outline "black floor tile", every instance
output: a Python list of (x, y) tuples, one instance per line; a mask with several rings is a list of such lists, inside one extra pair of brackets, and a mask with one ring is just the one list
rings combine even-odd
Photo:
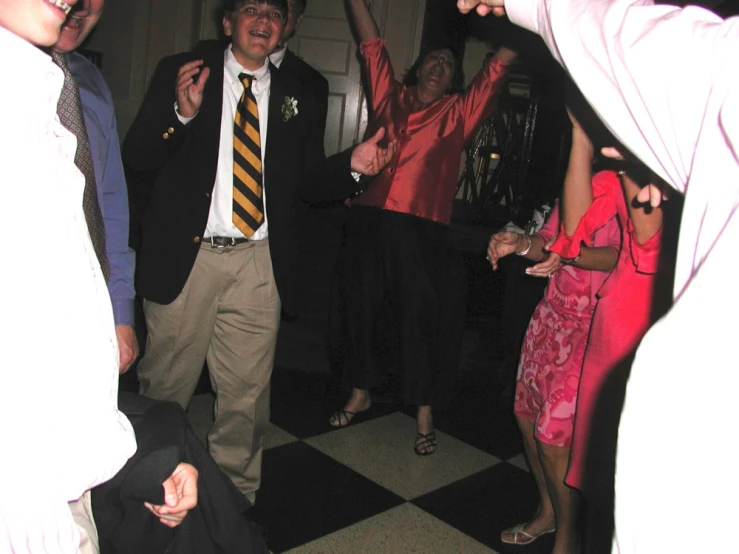
[[(335, 378), (328, 374), (275, 368), (272, 381), (271, 410), (271, 422), (298, 438), (303, 439), (322, 434), (334, 429), (327, 423), (332, 413), (343, 406), (349, 394), (349, 389), (340, 386)], [(386, 415), (398, 410), (399, 406), (375, 401), (369, 413), (362, 416), (365, 420)]]
[[(434, 412), (434, 425), (440, 430), (475, 447), (485, 451), (501, 459), (508, 459), (522, 452), (523, 448), (519, 431), (512, 412), (513, 408), (512, 399), (507, 391), (502, 391), (492, 371), (482, 373), (466, 372), (461, 378), (454, 401), (447, 409)], [(410, 410), (407, 415), (413, 415)]]
[(272, 552), (279, 553), (326, 535), (404, 503), (402, 498), (369, 480), (303, 442), (293, 443), (266, 450), (264, 454), (262, 484), (254, 511), (254, 518), (266, 531), (268, 546)]
[(543, 537), (527, 547), (503, 545), (500, 540), (500, 533), (503, 529), (528, 520), (537, 508), (538, 497), (533, 479), (530, 474), (504, 462), (481, 472), (415, 499), (412, 503), (480, 542), (500, 552), (516, 552), (529, 554), (550, 553), (553, 546), (553, 534)]

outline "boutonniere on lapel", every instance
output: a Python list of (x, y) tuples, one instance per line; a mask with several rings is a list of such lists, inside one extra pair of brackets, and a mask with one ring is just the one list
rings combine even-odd
[(298, 102), (295, 98), (286, 96), (285, 101), (281, 109), (282, 114), (284, 123), (290, 119), (298, 114)]

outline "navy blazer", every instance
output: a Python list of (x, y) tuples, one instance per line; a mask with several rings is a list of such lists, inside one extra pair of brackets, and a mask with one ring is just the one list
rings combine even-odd
[[(193, 267), (207, 224), (218, 159), (223, 92), (224, 52), (222, 45), (211, 41), (201, 44), (192, 52), (167, 57), (159, 63), (144, 101), (124, 141), (123, 158), (128, 171), (151, 175), (148, 205), (143, 215), (136, 284), (138, 293), (145, 298), (161, 304), (171, 303), (181, 292)], [(301, 280), (297, 270), (298, 242), (305, 201), (327, 201), (345, 198), (359, 191), (359, 184), (352, 178), (350, 168), (351, 149), (326, 159), (323, 143), (323, 128), (313, 95), (299, 79), (289, 71), (280, 71), (271, 65), (271, 87), (267, 142), (264, 154), (264, 168), (270, 250), (277, 287), (285, 314), (294, 315)], [(174, 110), (176, 74), (183, 64), (200, 58), (211, 72), (205, 87), (202, 105), (196, 117), (186, 125), (180, 122)], [(285, 120), (280, 112), (287, 97), (298, 101), (298, 115)]]

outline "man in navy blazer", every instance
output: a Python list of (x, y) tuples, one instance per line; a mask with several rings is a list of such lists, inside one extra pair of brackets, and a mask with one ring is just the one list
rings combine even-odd
[[(143, 297), (148, 336), (145, 354), (138, 368), (142, 394), (156, 399), (173, 400), (186, 407), (196, 386), (205, 358), (217, 396), (215, 421), (208, 437), (210, 453), (242, 493), (253, 503), (260, 484), (263, 441), (269, 418), (270, 380), (281, 313), (294, 314), (300, 278), (296, 268), (304, 200), (323, 201), (348, 197), (359, 189), (356, 173), (376, 175), (395, 153), (395, 144), (379, 145), (383, 132), (352, 149), (326, 159), (323, 147), (323, 125), (313, 94), (290, 72), (277, 71), (268, 59), (283, 33), (287, 11), (286, 0), (225, 0), (224, 32), (232, 41), (225, 50), (210, 42), (192, 52), (165, 58), (157, 67), (150, 89), (124, 143), (124, 161), (132, 171), (157, 174), (143, 221), (136, 288)], [(244, 88), (239, 75), (250, 74), (258, 115), (265, 216), (257, 231), (248, 237), (233, 224), (234, 116)]]

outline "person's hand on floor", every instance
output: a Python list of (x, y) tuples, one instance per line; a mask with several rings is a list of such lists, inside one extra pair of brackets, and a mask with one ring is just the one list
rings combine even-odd
[(153, 505), (145, 502), (145, 506), (165, 525), (172, 528), (179, 526), (187, 515), (188, 511), (194, 508), (197, 504), (198, 491), (197, 487), (198, 477), (198, 471), (194, 466), (184, 463), (180, 463), (169, 478), (163, 482), (165, 505)]

